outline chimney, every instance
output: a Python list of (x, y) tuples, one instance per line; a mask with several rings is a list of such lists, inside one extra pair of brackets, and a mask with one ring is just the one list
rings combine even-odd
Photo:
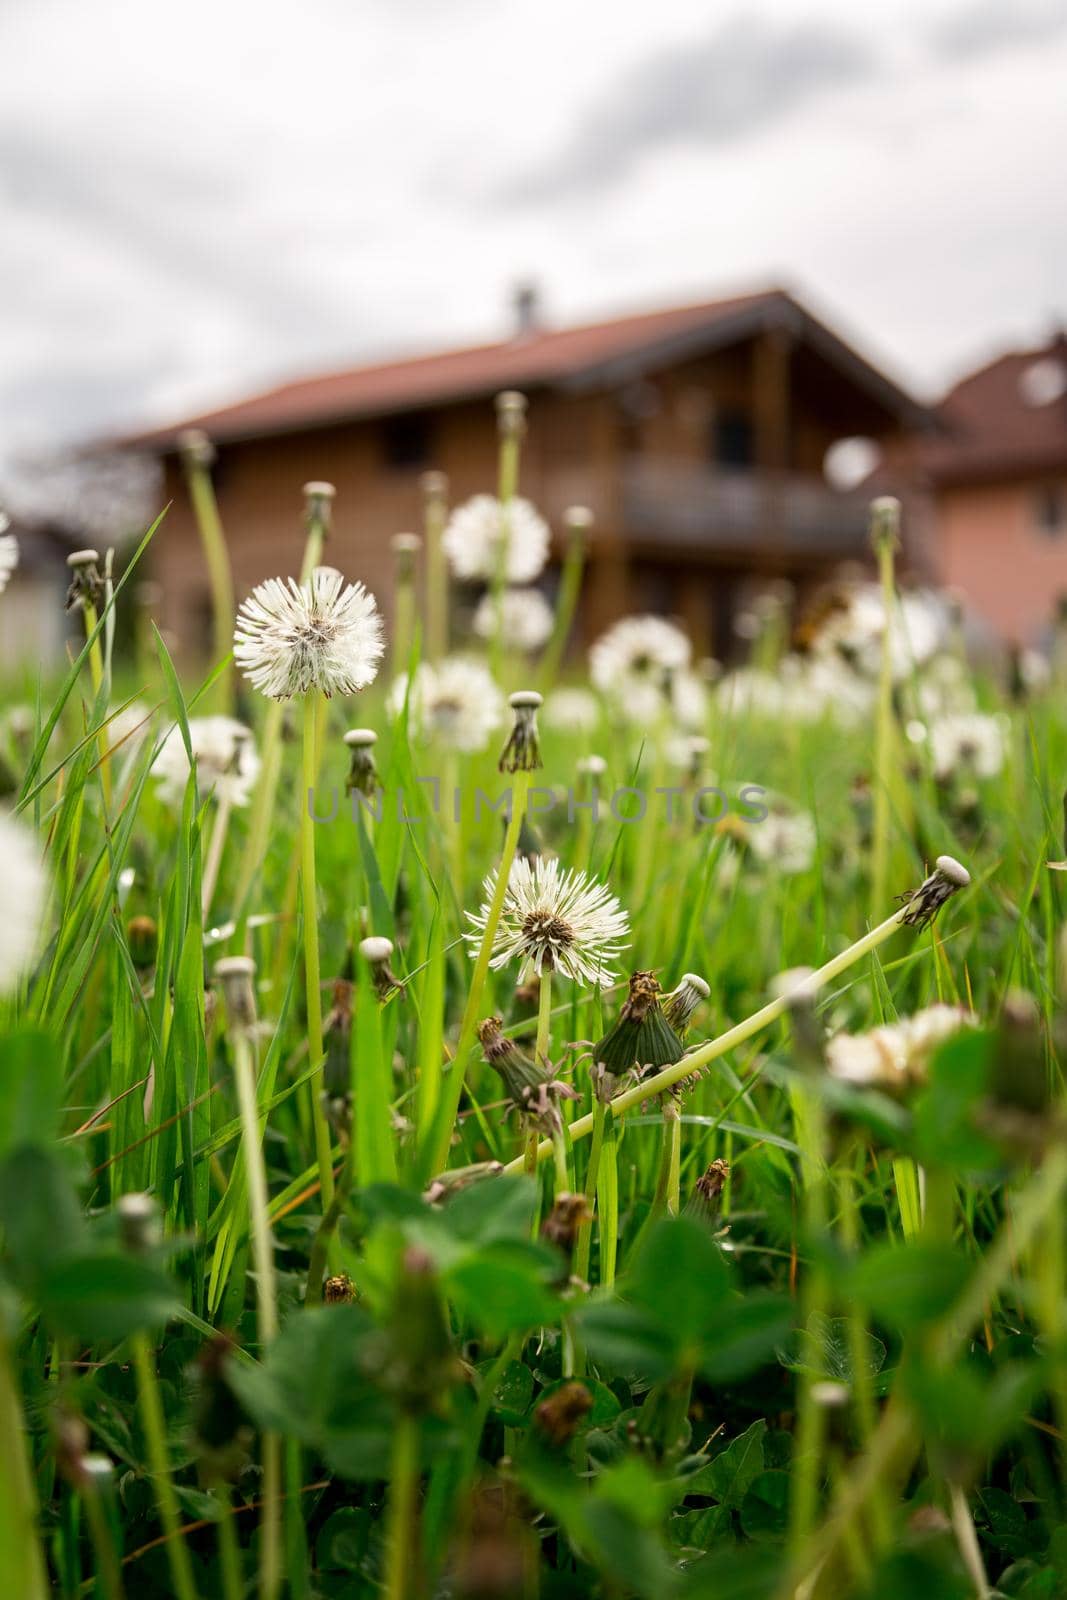
[(524, 281), (517, 284), (513, 292), (512, 301), (514, 321), (514, 338), (519, 339), (530, 337), (540, 331), (542, 325), (539, 289), (534, 281)]

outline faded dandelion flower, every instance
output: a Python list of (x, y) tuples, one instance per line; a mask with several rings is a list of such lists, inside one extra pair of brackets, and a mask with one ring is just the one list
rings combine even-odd
[(483, 1019), (476, 1032), (486, 1061), (501, 1079), (511, 1107), (548, 1135), (558, 1133), (562, 1127), (559, 1105), (562, 1099), (576, 1100), (579, 1096), (572, 1087), (555, 1077), (551, 1063), (536, 1060), (511, 1039), (504, 1035), (499, 1015)]
[(964, 1028), (976, 1026), (977, 1018), (965, 1008), (938, 1003), (891, 1024), (886, 1024), (859, 1035), (837, 1034), (826, 1046), (827, 1067), (832, 1076), (858, 1086), (875, 1087), (897, 1093), (925, 1081), (930, 1061), (941, 1044)]
[(566, 687), (555, 690), (546, 697), (544, 708), (544, 718), (547, 725), (562, 732), (588, 733), (597, 728), (600, 718), (600, 706), (596, 697), (591, 691), (578, 687)]
[(971, 881), (969, 872), (959, 861), (948, 855), (941, 855), (936, 860), (934, 868), (917, 890), (906, 892), (898, 898), (908, 906), (902, 918), (904, 924), (924, 928), (932, 922), (945, 902), (961, 889), (967, 887)]
[(548, 525), (530, 502), (522, 497), (515, 497), (505, 506), (492, 494), (477, 494), (451, 513), (442, 538), (442, 545), (454, 575), (461, 580), (493, 581), (501, 568), (507, 583), (520, 584), (531, 582), (539, 576), (547, 560), (550, 538)]
[(397, 678), (391, 688), (388, 703), (391, 715), (398, 715), (407, 699), (410, 719), (422, 735), (437, 740), (446, 747), (468, 753), (483, 750), (503, 719), (503, 695), (484, 663), (455, 655), (435, 665), (423, 661), (409, 684), (406, 673)]
[(691, 645), (686, 635), (673, 623), (654, 615), (639, 615), (621, 619), (594, 642), (589, 653), (590, 676), (594, 686), (606, 695), (627, 715), (637, 720), (648, 720), (671, 705), (673, 677), (688, 670), (691, 658)]
[(765, 818), (748, 822), (745, 838), (753, 854), (758, 860), (785, 875), (796, 875), (806, 871), (813, 865), (817, 843), (817, 833), (814, 819), (807, 811), (771, 810)]
[(350, 753), (350, 767), (345, 786), (347, 793), (357, 792), (369, 797), (375, 795), (381, 787), (376, 766), (374, 751), (378, 736), (374, 729), (356, 728), (347, 731), (344, 736), (344, 742)]
[(940, 783), (961, 777), (988, 779), (996, 776), (1003, 766), (1005, 755), (1005, 737), (1002, 723), (998, 717), (973, 712), (944, 716), (930, 726), (929, 737), (935, 776)]
[(553, 624), (553, 612), (545, 598), (536, 588), (507, 588), (501, 596), (498, 604), (492, 592), (487, 592), (480, 601), (473, 618), (473, 630), (479, 637), (490, 640), (497, 636), (498, 631), (509, 647), (519, 651), (531, 653), (543, 646), (551, 635)]
[(334, 568), (318, 567), (305, 584), (274, 578), (259, 585), (240, 608), (235, 631), (234, 659), (251, 685), (278, 701), (315, 689), (326, 697), (355, 694), (374, 681), (384, 649), (384, 631), (374, 598), (361, 583), (350, 583)]
[(497, 764), (501, 772), (534, 771), (542, 765), (540, 752), (537, 714), (542, 704), (542, 697), (537, 691), (525, 690), (511, 694), (509, 704), (513, 712), (513, 727)]
[(47, 890), (47, 875), (33, 834), (20, 823), (0, 814), (0, 861), (4, 862), (0, 876), (0, 994), (9, 991), (29, 965), (36, 951), (43, 917)]
[[(514, 961), (532, 964), (535, 972), (556, 971), (575, 981), (604, 984), (613, 980), (610, 965), (627, 946), (630, 925), (626, 914), (608, 888), (578, 871), (564, 871), (557, 858), (538, 857), (532, 860), (518, 859), (513, 863), (493, 943), (492, 968), (499, 969)], [(493, 872), (484, 882), (485, 901), (477, 913), (466, 913), (473, 930), (465, 935), (472, 958), (476, 955), (488, 920), (497, 875)]]
[(685, 973), (676, 988), (663, 997), (662, 1007), (663, 1015), (670, 1026), (683, 1041), (688, 1033), (692, 1018), (698, 1007), (708, 1001), (711, 993), (710, 986), (703, 977), (694, 973)]
[(18, 543), (16, 537), (7, 531), (10, 525), (9, 520), (5, 515), (0, 514), (0, 594), (4, 591), (18, 565), (19, 555)]
[[(202, 799), (213, 793), (217, 800), (234, 807), (247, 805), (260, 770), (260, 762), (250, 728), (233, 718), (218, 715), (193, 719), (187, 724), (196, 770), (197, 790)], [(165, 741), (153, 766), (160, 797), (165, 803), (177, 808), (181, 806), (190, 769), (188, 756), (180, 727), (174, 727)]]

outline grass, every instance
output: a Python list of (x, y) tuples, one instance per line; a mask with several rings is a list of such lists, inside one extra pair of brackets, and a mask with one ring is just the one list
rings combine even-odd
[[(389, 712), (382, 680), (357, 699), (282, 709), (241, 691), (264, 760), (257, 788), (215, 825), (223, 802), (190, 780), (180, 807), (163, 803), (151, 773), (161, 742), (230, 694), (230, 662), (218, 660), (200, 684), (178, 675), (158, 635), (154, 662), (114, 660), (111, 643), (136, 560), (93, 614), (61, 683), (11, 683), (0, 711), (0, 766), (14, 778), (8, 803), (45, 852), (52, 888), (38, 953), (0, 1003), (0, 1217), (2, 1261), (0, 1556), (19, 1596), (454, 1596), (754, 1597), (1057, 1596), (1067, 1587), (1063, 1036), (1061, 816), (1067, 737), (1062, 684), (1013, 701), (989, 671), (967, 678), (983, 712), (1000, 716), (1005, 759), (990, 776), (935, 775), (928, 741), (913, 736), (930, 665), (871, 695), (879, 716), (797, 715), (709, 696), (698, 746), (672, 766), (673, 724), (628, 723), (602, 699), (594, 728), (565, 732), (542, 717), (540, 771), (498, 772), (499, 746), (459, 754), (422, 730), (412, 702)], [(604, 988), (491, 964), (462, 939), (489, 871), (534, 845), (608, 884), (631, 920), (624, 970)], [(690, 971), (710, 984), (678, 1064), (655, 1060), (611, 1083), (590, 1069), (639, 969), (670, 990)], [(892, 1082), (851, 1083), (827, 1068), (827, 1038), (894, 1024), (937, 1002), (968, 1007), (977, 1019)], [(552, 1122), (522, 1124), (478, 1044), (478, 1023), (495, 1014), (524, 1067), (572, 1086)], [(815, 843), (806, 866), (759, 853), (746, 783), (812, 814)], [(646, 816), (545, 805), (593, 750), (608, 759), (600, 790), (641, 789)], [(908, 901), (942, 851), (966, 861), (972, 878), (926, 926), (908, 923)], [(346, 727), (375, 727), (380, 799), (349, 804)], [(541, 663), (491, 649), (506, 689), (547, 687), (562, 645), (558, 628)], [(393, 982), (377, 982), (359, 945), (368, 934), (390, 939)], [(818, 969), (798, 999), (773, 997), (774, 976), (795, 966)], [(716, 782), (730, 802), (720, 821), (697, 820), (693, 795)], [(254, 959), (253, 993), (211, 974), (235, 954)], [(779, 631), (752, 643), (753, 658), (782, 681)], [(129, 1227), (123, 1196), (150, 1195), (149, 1226)], [(504, 498), (518, 481), (517, 438), (505, 437)], [(119, 708), (146, 707), (138, 733), (116, 738)], [(18, 698), (34, 702), (31, 728), (8, 714)], [(201, 879), (218, 873), (205, 926)], [(501, 796), (517, 802), (505, 836)]]

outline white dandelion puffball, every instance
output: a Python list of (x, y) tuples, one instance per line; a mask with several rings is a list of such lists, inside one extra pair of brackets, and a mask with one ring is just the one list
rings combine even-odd
[(929, 735), (935, 778), (944, 783), (955, 777), (993, 778), (1002, 770), (1005, 757), (1005, 734), (1000, 718), (972, 711), (944, 717), (930, 725)]
[[(214, 792), (216, 799), (240, 808), (247, 804), (260, 769), (260, 761), (250, 729), (234, 719), (218, 715), (189, 720), (188, 728), (196, 768), (198, 793), (202, 799)], [(175, 726), (167, 737), (153, 766), (160, 797), (165, 803), (176, 808), (181, 806), (189, 773), (189, 761), (180, 728)]]
[(595, 687), (614, 696), (625, 695), (629, 688), (650, 683), (658, 690), (669, 675), (686, 670), (690, 665), (691, 647), (688, 638), (676, 625), (654, 614), (623, 618), (597, 639), (589, 650), (590, 676)]
[(0, 993), (9, 992), (32, 961), (38, 945), (47, 892), (47, 876), (34, 834), (18, 822), (0, 813), (0, 858), (4, 862), (0, 875)]
[(4, 591), (18, 565), (19, 553), (16, 536), (7, 532), (9, 522), (5, 515), (0, 514), (0, 594)]
[(841, 1080), (860, 1086), (876, 1087), (892, 1092), (925, 1082), (930, 1061), (942, 1043), (962, 1029), (976, 1025), (976, 1016), (964, 1008), (937, 1003), (895, 1023), (883, 1025), (861, 1035), (838, 1034), (827, 1044), (827, 1063), (830, 1073)]
[(501, 594), (499, 609), (491, 590), (483, 596), (474, 614), (473, 629), (478, 636), (487, 640), (495, 638), (499, 629), (501, 638), (511, 647), (524, 652), (536, 651), (547, 642), (552, 632), (554, 617), (552, 609), (540, 591), (532, 588), (508, 588)]
[(578, 687), (564, 687), (551, 692), (546, 698), (542, 714), (545, 724), (562, 732), (589, 733), (597, 727), (600, 719), (600, 707), (597, 698), (591, 691)]
[(817, 842), (817, 832), (813, 817), (806, 811), (789, 812), (772, 810), (761, 820), (750, 820), (746, 832), (746, 839), (753, 853), (760, 861), (787, 876), (797, 875), (806, 871), (813, 865)]
[[(828, 615), (811, 646), (816, 653), (838, 654), (863, 675), (876, 678), (880, 669), (883, 636), (886, 630), (886, 613), (880, 586), (874, 583), (858, 583), (849, 586), (842, 595), (841, 603)], [(947, 620), (943, 603), (926, 590), (901, 595), (891, 614), (889, 626), (890, 658), (894, 681), (902, 681), (931, 659), (942, 646), (947, 632)]]
[(150, 731), (153, 714), (152, 709), (139, 701), (134, 701), (110, 717), (105, 730), (109, 745), (113, 750), (121, 745), (121, 754), (130, 754), (138, 749)]
[(326, 696), (356, 694), (374, 680), (384, 649), (384, 631), (375, 599), (360, 583), (348, 583), (335, 568), (318, 567), (306, 585), (274, 578), (259, 585), (239, 609), (235, 631), (234, 660), (250, 683), (270, 698), (282, 700), (314, 689)]
[[(496, 969), (513, 962), (530, 963), (537, 973), (557, 971), (577, 982), (606, 984), (614, 980), (610, 965), (628, 945), (629, 919), (610, 889), (580, 872), (563, 870), (558, 859), (539, 856), (532, 859), (518, 857), (512, 867), (494, 940), (490, 965)], [(466, 913), (475, 930), (465, 935), (474, 958), (487, 924), (496, 878), (490, 873), (483, 886), (485, 901), (477, 914)]]
[(533, 505), (525, 498), (515, 497), (504, 506), (490, 494), (478, 494), (453, 511), (442, 536), (442, 545), (453, 573), (459, 579), (492, 582), (502, 568), (505, 582), (516, 584), (528, 583), (537, 578), (543, 569), (548, 556), (550, 537), (548, 525)]
[(504, 696), (485, 665), (478, 661), (462, 657), (449, 657), (437, 664), (422, 663), (417, 667), (409, 692), (407, 675), (401, 675), (391, 687), (388, 704), (391, 714), (398, 716), (407, 697), (412, 724), (424, 737), (436, 739), (449, 748), (468, 753), (483, 750), (504, 719)]

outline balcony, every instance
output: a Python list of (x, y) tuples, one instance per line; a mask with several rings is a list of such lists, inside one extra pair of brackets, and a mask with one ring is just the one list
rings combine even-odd
[(866, 555), (869, 498), (864, 493), (835, 491), (816, 475), (787, 474), (778, 479), (757, 472), (715, 469), (687, 461), (629, 460), (622, 468), (620, 504), (623, 537), (638, 543), (742, 556), (844, 559)]

